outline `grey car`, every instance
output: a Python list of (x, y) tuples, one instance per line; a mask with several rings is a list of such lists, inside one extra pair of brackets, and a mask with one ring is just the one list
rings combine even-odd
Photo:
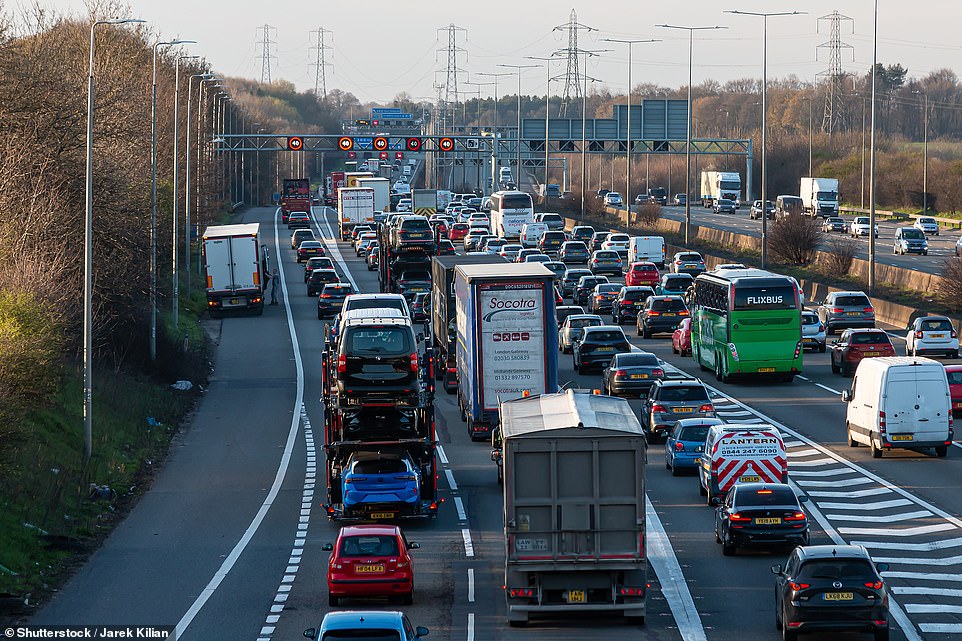
[(825, 326), (814, 311), (804, 310), (801, 316), (802, 338), (803, 349), (811, 349), (823, 353), (826, 351), (826, 337)]
[(573, 345), (581, 339), (585, 327), (592, 327), (604, 325), (602, 319), (599, 315), (589, 314), (577, 314), (566, 317), (559, 330), (559, 351), (566, 354), (572, 352)]
[(735, 201), (727, 199), (718, 199), (713, 208), (715, 213), (728, 213), (732, 214), (736, 213), (737, 208), (736, 207)]
[(865, 293), (858, 291), (841, 291), (831, 293), (817, 309), (818, 316), (824, 325), (826, 333), (830, 335), (841, 329), (856, 328), (875, 328), (875, 318), (874, 307)]
[(846, 233), (848, 228), (843, 218), (834, 216), (825, 219), (822, 226), (822, 231), (827, 233), (835, 232)]
[(641, 422), (650, 442), (657, 438), (665, 439), (680, 419), (693, 418), (715, 418), (716, 414), (707, 389), (699, 379), (686, 379), (684, 380), (656, 380), (649, 391), (648, 397), (641, 411)]
[(651, 388), (655, 381), (664, 377), (664, 369), (654, 354), (647, 352), (617, 353), (603, 371), (604, 387), (605, 394), (616, 396), (645, 396)]
[(591, 270), (586, 268), (568, 268), (561, 280), (561, 289), (564, 296), (571, 296), (580, 278), (584, 276), (591, 276), (592, 274)]
[(689, 274), (695, 277), (706, 271), (706, 265), (702, 256), (697, 252), (679, 252), (674, 255), (671, 267), (672, 273)]

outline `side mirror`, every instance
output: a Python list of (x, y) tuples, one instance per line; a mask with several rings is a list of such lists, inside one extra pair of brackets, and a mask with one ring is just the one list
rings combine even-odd
[(782, 567), (780, 564), (776, 564), (771, 566), (771, 570), (772, 574), (777, 575), (781, 575), (782, 573)]
[(842, 390), (841, 399), (842, 401), (847, 403), (851, 402), (852, 398), (851, 393), (849, 390)]
[(325, 551), (333, 551), (333, 544), (329, 543), (327, 543), (323, 545), (322, 550)]
[(806, 495), (801, 495), (797, 497), (797, 498), (800, 503), (804, 503), (809, 501), (809, 497)]
[(426, 636), (430, 633), (429, 629), (423, 626), (418, 626), (415, 631), (417, 636), (420, 637)]
[(889, 564), (884, 562), (879, 562), (881, 563), (876, 563), (876, 569), (880, 572), (885, 572), (889, 570)]
[(409, 542), (407, 548), (413, 550), (420, 549), (420, 544), (416, 542)]
[(316, 639), (317, 633), (316, 628), (309, 628), (303, 631), (303, 635), (305, 638), (313, 640)]

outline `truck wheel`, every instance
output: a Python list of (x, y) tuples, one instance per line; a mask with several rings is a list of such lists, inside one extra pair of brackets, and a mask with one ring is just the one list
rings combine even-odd
[(860, 445), (858, 442), (854, 440), (850, 426), (846, 424), (847, 434), (847, 443), (849, 447), (856, 448)]
[(947, 446), (943, 445), (941, 446), (936, 446), (935, 449), (936, 456), (941, 458), (947, 456)]
[(870, 438), (870, 445), (871, 453), (872, 457), (878, 459), (882, 458), (883, 453), (882, 449), (878, 446), (877, 442), (874, 438)]

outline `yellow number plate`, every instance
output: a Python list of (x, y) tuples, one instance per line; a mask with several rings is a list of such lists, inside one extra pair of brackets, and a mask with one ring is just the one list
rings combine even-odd
[(909, 441), (913, 440), (913, 436), (910, 434), (905, 434), (901, 435), (892, 435), (889, 440), (896, 441)]
[(370, 514), (370, 518), (375, 519), (393, 519), (396, 513), (388, 512), (374, 512)]
[(744, 475), (739, 478), (739, 483), (756, 483), (761, 482), (760, 476), (756, 475)]
[(824, 600), (829, 601), (849, 601), (853, 600), (854, 596), (852, 592), (828, 592), (823, 594)]
[(385, 566), (381, 564), (377, 565), (355, 565), (355, 572), (359, 574), (374, 573), (383, 573), (385, 570)]
[(610, 352), (614, 350), (614, 348), (610, 347), (599, 347), (596, 351), (603, 352)]
[(930, 338), (935, 339), (941, 339), (945, 338), (945, 335), (940, 333), (941, 334), (931, 334)]
[(693, 408), (689, 407), (674, 407), (676, 408), (672, 408), (673, 413), (689, 413), (693, 411)]
[(633, 374), (629, 377), (632, 379), (646, 379), (648, 378), (648, 374)]
[(875, 351), (872, 351), (868, 352), (864, 352), (863, 355), (865, 357), (872, 357), (879, 356), (880, 352)]
[(758, 368), (758, 372), (768, 373), (772, 372), (776, 372), (774, 367), (761, 367), (763, 368)]
[(567, 601), (569, 604), (580, 603), (586, 603), (586, 592), (582, 590), (569, 590), (567, 593)]
[(781, 524), (782, 520), (781, 518), (755, 518), (755, 524), (760, 525), (776, 525)]

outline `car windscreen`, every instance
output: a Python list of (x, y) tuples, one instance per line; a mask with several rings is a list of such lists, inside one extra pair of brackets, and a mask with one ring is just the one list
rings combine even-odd
[[(388, 535), (363, 535), (361, 536), (346, 536), (341, 540), (340, 552), (342, 556), (397, 556), (399, 552), (397, 537)], [(357, 637), (346, 637), (353, 639)]]
[(767, 310), (780, 310), (795, 309), (797, 305), (795, 290), (791, 285), (777, 285), (765, 287), (739, 286), (734, 287), (734, 304), (733, 309), (750, 311)]
[(690, 442), (699, 442), (703, 443), (705, 441), (709, 428), (707, 425), (682, 426), (678, 440)]
[(804, 563), (800, 569), (797, 578), (802, 579), (818, 579), (832, 581), (842, 580), (848, 582), (873, 582), (877, 579), (874, 570), (867, 560), (855, 559), (839, 559), (813, 559)]
[(676, 298), (672, 298), (670, 299), (658, 299), (651, 302), (651, 309), (657, 311), (685, 311), (687, 308), (683, 300)]
[(658, 358), (653, 354), (622, 354), (617, 359), (617, 365), (620, 367), (644, 367), (649, 366), (654, 367), (658, 366)]
[(794, 493), (790, 488), (768, 487), (761, 489), (749, 489), (737, 491), (736, 502), (739, 507), (764, 506), (787, 505), (797, 505), (797, 500)]
[(604, 342), (623, 341), (627, 340), (622, 332), (614, 331), (595, 331), (586, 333), (585, 337), (585, 341)]
[(950, 331), (953, 329), (951, 323), (946, 319), (932, 319), (930, 320), (924, 320), (919, 322), (919, 329), (923, 331)]
[(351, 355), (399, 356), (412, 353), (413, 349), (411, 342), (410, 330), (402, 327), (372, 326), (348, 328), (343, 342), (344, 346), (341, 350)]
[(882, 332), (855, 332), (850, 337), (850, 344), (877, 344), (888, 343), (890, 342), (886, 334)]
[(664, 401), (706, 401), (709, 399), (707, 390), (702, 385), (694, 385), (690, 386), (681, 386), (663, 387), (658, 395), (658, 399)]
[(835, 299), (834, 304), (843, 307), (870, 307), (871, 303), (867, 297), (863, 295), (850, 295), (848, 296), (839, 296)]
[(925, 238), (924, 234), (921, 230), (912, 228), (902, 228), (901, 231), (901, 236), (905, 239), (911, 239), (920, 240)]

